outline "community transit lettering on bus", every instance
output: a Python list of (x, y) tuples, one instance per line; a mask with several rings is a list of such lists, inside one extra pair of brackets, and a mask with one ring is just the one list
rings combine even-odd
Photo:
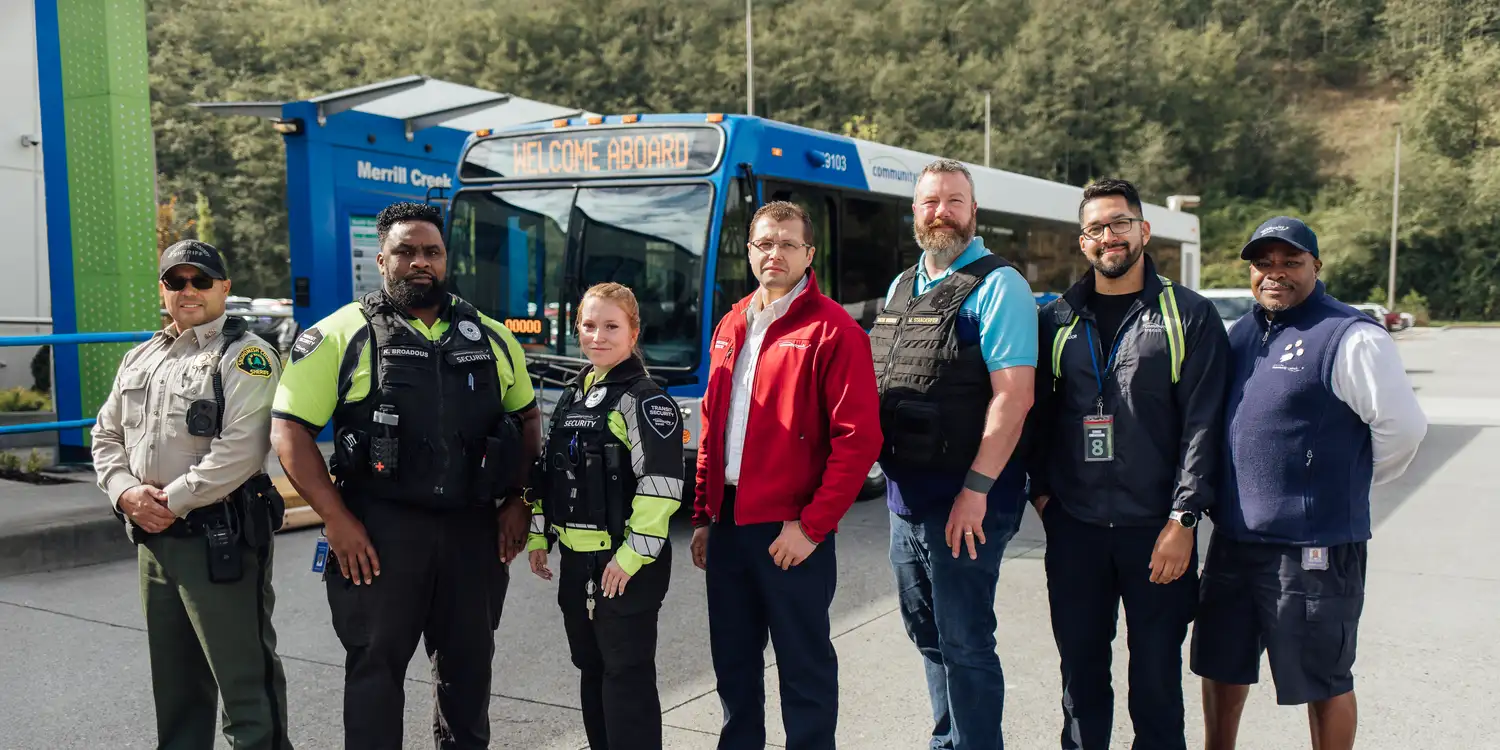
[(638, 127), (634, 128), (573, 130), (494, 138), (476, 142), (465, 155), (461, 170), (462, 177), (472, 179), (536, 179), (701, 173), (710, 171), (718, 161), (724, 135), (717, 128), (699, 127), (666, 128), (662, 127)]

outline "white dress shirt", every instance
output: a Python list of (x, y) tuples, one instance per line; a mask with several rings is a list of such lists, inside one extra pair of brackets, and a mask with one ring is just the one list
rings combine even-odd
[(764, 303), (765, 292), (763, 288), (757, 290), (746, 310), (747, 322), (747, 334), (744, 344), (736, 358), (733, 374), (728, 426), (726, 432), (726, 454), (725, 481), (726, 485), (737, 485), (740, 476), (747, 423), (759, 355), (766, 331), (773, 322), (783, 316), (795, 298), (805, 290), (808, 276), (804, 276), (790, 292), (766, 307)]
[(1414, 458), (1427, 431), (1428, 421), (1417, 400), (1394, 341), (1387, 332), (1370, 325), (1354, 325), (1347, 330), (1336, 353), (1332, 377), (1333, 394), (1355, 411), (1370, 428), (1373, 452), (1373, 484), (1377, 485), (1394, 480), (1404, 473)]

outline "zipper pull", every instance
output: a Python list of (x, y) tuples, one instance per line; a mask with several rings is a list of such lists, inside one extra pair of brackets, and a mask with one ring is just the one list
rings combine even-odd
[(1310, 448), (1306, 455), (1307, 460), (1305, 466), (1310, 467), (1313, 460), (1314, 453)]

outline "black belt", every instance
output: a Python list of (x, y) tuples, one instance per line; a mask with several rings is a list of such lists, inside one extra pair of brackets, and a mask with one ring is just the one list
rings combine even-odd
[(184, 517), (179, 519), (160, 534), (164, 536), (181, 537), (196, 537), (206, 535), (210, 527), (231, 522), (235, 510), (230, 506), (231, 500), (224, 500), (191, 511)]

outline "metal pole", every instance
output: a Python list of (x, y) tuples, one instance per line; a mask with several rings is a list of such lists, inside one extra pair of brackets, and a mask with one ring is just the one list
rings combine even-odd
[(1387, 310), (1395, 310), (1396, 304), (1396, 283), (1397, 263), (1399, 202), (1401, 142), (1401, 130), (1398, 124), (1396, 139), (1395, 162), (1393, 189), (1392, 227), (1391, 231), (1387, 304)]
[(988, 91), (985, 95), (985, 122), (984, 145), (984, 165), (988, 168), (991, 164), (991, 95)]
[(747, 115), (754, 115), (753, 50), (752, 17), (752, 0), (746, 0), (745, 24), (746, 42), (746, 77), (747, 81), (746, 108)]

